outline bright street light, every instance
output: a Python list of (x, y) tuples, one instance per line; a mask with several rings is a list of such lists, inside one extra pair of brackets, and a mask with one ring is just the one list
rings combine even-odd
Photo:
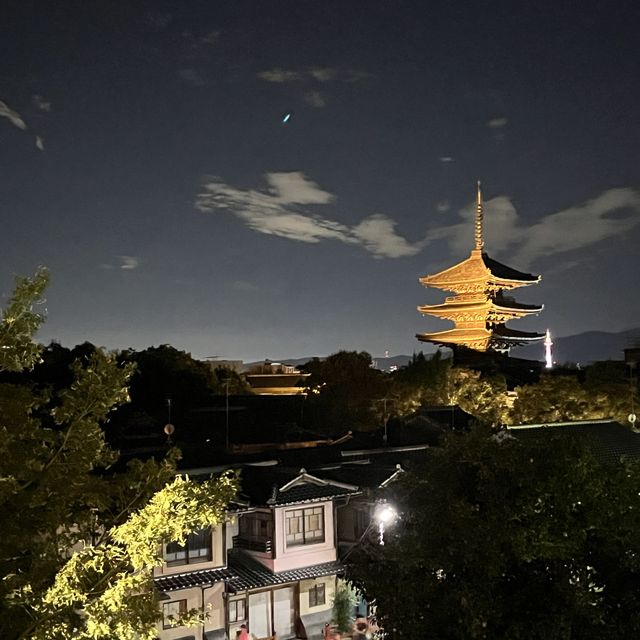
[(374, 514), (374, 520), (378, 523), (379, 544), (384, 546), (384, 532), (386, 527), (394, 522), (398, 516), (397, 511), (392, 506), (385, 502), (380, 502), (376, 507)]

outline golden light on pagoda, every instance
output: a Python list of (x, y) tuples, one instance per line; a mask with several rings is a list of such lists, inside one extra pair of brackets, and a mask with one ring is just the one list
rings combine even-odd
[(515, 288), (538, 283), (542, 277), (517, 271), (492, 259), (483, 251), (484, 245), (483, 229), (484, 219), (484, 207), (480, 182), (478, 181), (474, 227), (474, 247), (467, 259), (438, 273), (420, 278), (420, 282), (425, 286), (452, 292), (455, 296), (447, 297), (442, 304), (418, 306), (418, 311), (424, 315), (429, 315), (452, 321), (455, 326), (451, 329), (434, 333), (417, 334), (418, 340), (451, 347), (460, 346), (480, 351), (496, 351), (507, 352), (512, 347), (531, 343), (544, 339), (544, 334), (519, 331), (506, 326), (507, 321), (538, 313), (543, 309), (543, 305), (524, 305), (504, 293)]

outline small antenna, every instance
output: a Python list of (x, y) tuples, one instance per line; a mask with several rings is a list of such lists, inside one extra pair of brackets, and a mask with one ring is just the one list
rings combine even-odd
[(481, 186), (481, 182), (477, 181), (477, 186), (476, 216), (475, 217), (475, 250), (482, 250), (484, 245), (483, 234), (483, 200)]

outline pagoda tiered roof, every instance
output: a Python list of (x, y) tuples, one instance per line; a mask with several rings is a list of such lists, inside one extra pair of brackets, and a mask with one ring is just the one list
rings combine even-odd
[(509, 300), (491, 300), (483, 296), (476, 299), (469, 299), (456, 296), (448, 298), (441, 304), (419, 306), (418, 309), (423, 315), (427, 314), (444, 319), (454, 320), (458, 319), (470, 321), (473, 319), (482, 320), (498, 323), (528, 315), (537, 314), (543, 310), (543, 305), (528, 305)]
[(502, 293), (519, 287), (538, 283), (542, 277), (516, 270), (489, 257), (483, 250), (483, 205), (480, 187), (478, 183), (475, 223), (475, 245), (468, 258), (440, 272), (420, 278), (420, 282), (425, 286), (453, 292), (455, 296), (449, 297), (441, 304), (418, 306), (418, 312), (453, 321), (456, 327), (435, 333), (418, 334), (417, 339), (447, 346), (462, 346), (481, 351), (491, 350), (508, 351), (511, 347), (521, 345), (544, 338), (543, 334), (516, 331), (505, 326), (506, 321), (538, 313), (543, 309), (542, 305), (521, 304)]
[(500, 289), (506, 290), (538, 283), (542, 277), (515, 270), (491, 258), (480, 249), (474, 249), (468, 258), (453, 266), (440, 272), (420, 278), (420, 282), (425, 286), (461, 293), (484, 293), (488, 289), (496, 290)]

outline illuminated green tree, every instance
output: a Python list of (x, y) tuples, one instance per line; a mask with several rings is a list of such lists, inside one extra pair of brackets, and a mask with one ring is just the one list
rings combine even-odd
[(631, 405), (631, 393), (636, 393), (628, 384), (617, 382), (607, 382), (600, 378), (582, 382), (575, 376), (558, 375), (554, 376), (541, 376), (539, 383), (516, 388), (517, 398), (509, 415), (510, 424), (519, 424), (553, 422), (572, 420), (613, 418), (625, 424)]
[(151, 638), (158, 611), (149, 582), (161, 541), (180, 540), (197, 527), (217, 524), (223, 516), (224, 506), (235, 490), (235, 480), (230, 476), (202, 485), (175, 479), (175, 452), (161, 463), (136, 461), (119, 471), (113, 470), (118, 455), (106, 445), (101, 427), (114, 407), (128, 400), (127, 384), (133, 365), (118, 366), (112, 357), (97, 349), (86, 349), (71, 367), (68, 385), (42, 385), (25, 373), (39, 362), (41, 349), (32, 339), (44, 317), (36, 310), (47, 283), (48, 275), (43, 269), (32, 278), (21, 278), (0, 320), (0, 523), (0, 568), (4, 578), (0, 584), (0, 638), (67, 638)]
[(626, 461), (609, 466), (600, 463), (573, 440), (547, 437), (537, 444), (524, 444), (503, 433), (480, 427), (466, 434), (450, 434), (442, 447), (432, 449), (428, 460), (384, 491), (401, 513), (400, 520), (386, 530), (384, 547), (371, 543), (352, 553), (349, 575), (362, 585), (368, 599), (376, 599), (381, 624), (392, 638), (421, 637), (443, 640), (488, 639), (612, 640), (638, 637), (640, 630), (640, 539), (637, 533), (640, 527), (640, 465)]
[(432, 358), (428, 359), (421, 353), (415, 355), (410, 363), (394, 374), (390, 394), (395, 400), (393, 407), (396, 415), (408, 415), (422, 406), (457, 405), (480, 421), (492, 425), (498, 425), (504, 423), (507, 405), (506, 382), (502, 376), (483, 376), (478, 372), (460, 367), (453, 367), (452, 359), (443, 359), (439, 350)]

